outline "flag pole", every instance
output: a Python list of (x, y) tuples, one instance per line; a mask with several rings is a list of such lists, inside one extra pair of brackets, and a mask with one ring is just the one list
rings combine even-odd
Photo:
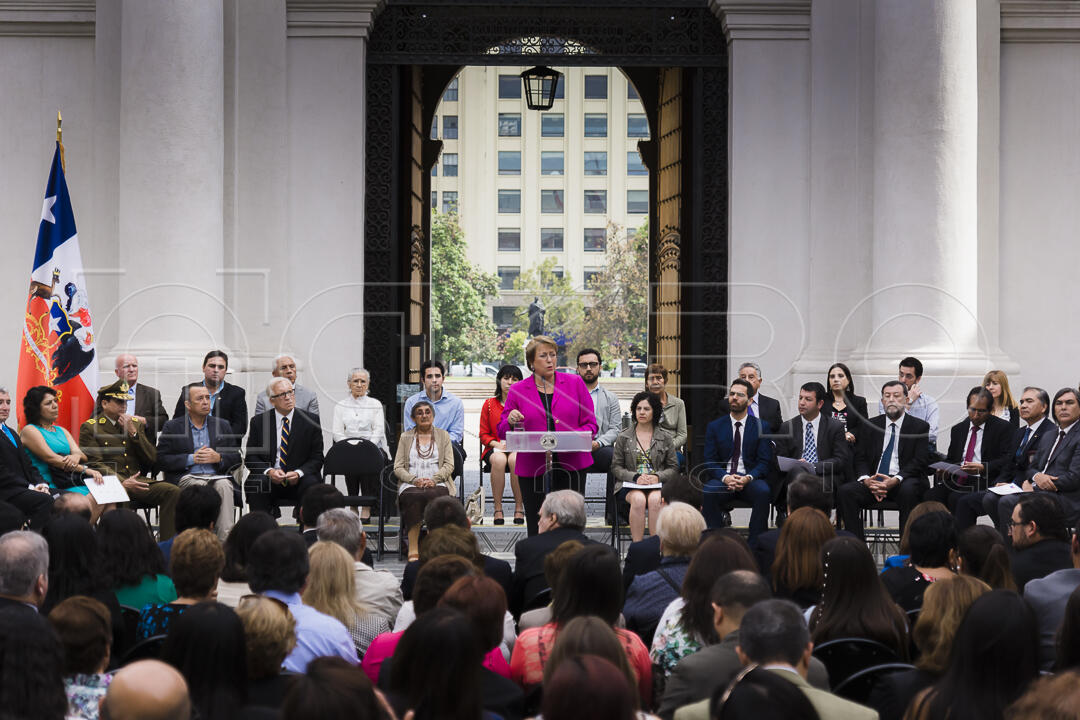
[(58, 109), (57, 116), (57, 129), (56, 140), (59, 146), (60, 158), (62, 168), (66, 173), (66, 167), (64, 155), (64, 149), (62, 141), (62, 118), (61, 113)]

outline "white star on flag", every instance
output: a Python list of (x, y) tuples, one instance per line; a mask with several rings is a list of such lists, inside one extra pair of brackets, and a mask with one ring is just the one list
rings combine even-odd
[(55, 218), (52, 212), (52, 208), (56, 201), (56, 196), (44, 198), (42, 210), (41, 219), (55, 225)]

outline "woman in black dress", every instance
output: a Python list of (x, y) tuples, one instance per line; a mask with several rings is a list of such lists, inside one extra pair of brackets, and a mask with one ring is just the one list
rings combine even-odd
[(868, 417), (866, 399), (855, 394), (853, 379), (849, 368), (843, 363), (838, 362), (830, 366), (827, 375), (827, 381), (826, 386), (830, 389), (829, 403), (824, 407), (824, 411), (834, 418), (841, 421), (844, 426), (847, 440), (850, 444), (854, 444), (862, 426)]

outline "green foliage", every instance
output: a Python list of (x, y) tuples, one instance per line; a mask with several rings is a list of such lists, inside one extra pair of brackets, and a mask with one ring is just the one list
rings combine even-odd
[(498, 352), (499, 362), (503, 365), (525, 365), (524, 350), (528, 337), (527, 331), (518, 329), (510, 333), (509, 336), (504, 335), (499, 339), (498, 346)]
[(449, 363), (469, 363), (487, 361), (496, 354), (496, 330), (486, 306), (486, 299), (498, 292), (498, 277), (468, 262), (466, 254), (466, 242), (456, 212), (444, 213), (433, 211), (431, 222), (431, 309), (432, 355)]
[(558, 342), (565, 342), (569, 345), (579, 333), (584, 316), (584, 304), (582, 295), (574, 286), (569, 277), (558, 278), (555, 273), (556, 258), (550, 258), (524, 271), (515, 282), (515, 290), (526, 293), (526, 303), (515, 311), (514, 330), (528, 331), (528, 303), (535, 297), (539, 297), (545, 308), (544, 324), (545, 334), (552, 337)]

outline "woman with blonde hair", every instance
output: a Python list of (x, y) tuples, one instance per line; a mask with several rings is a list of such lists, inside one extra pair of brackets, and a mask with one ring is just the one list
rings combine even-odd
[(248, 701), (250, 705), (279, 708), (288, 689), (288, 676), (282, 675), (282, 667), (285, 659), (296, 645), (296, 622), (290, 611), (281, 601), (263, 595), (246, 595), (239, 601), (237, 612), (244, 629), (248, 677)]
[(1019, 425), (1019, 413), (1016, 401), (1011, 392), (1007, 376), (1002, 370), (991, 370), (984, 376), (982, 385), (993, 395), (994, 402), (992, 410), (993, 414), (1009, 422), (1014, 429)]
[(310, 567), (307, 584), (302, 593), (303, 603), (339, 620), (348, 628), (357, 651), (358, 657), (362, 657), (375, 637), (390, 630), (389, 622), (383, 617), (372, 613), (356, 599), (355, 570), (354, 562), (345, 549), (335, 543), (327, 542), (317, 542), (309, 549)]
[(774, 562), (771, 569), (772, 583), (775, 597), (789, 599), (804, 609), (815, 605), (820, 601), (824, 575), (821, 558), (821, 550), (825, 543), (835, 537), (835, 531), (828, 517), (820, 510), (810, 507), (803, 507), (794, 511), (783, 524), (778, 541)]

